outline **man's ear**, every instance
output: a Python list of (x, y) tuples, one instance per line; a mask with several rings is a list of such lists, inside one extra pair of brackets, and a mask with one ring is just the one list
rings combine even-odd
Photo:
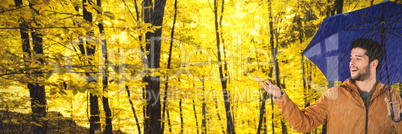
[(371, 66), (375, 68), (377, 67), (379, 62), (377, 61), (379, 60), (375, 59), (371, 62)]

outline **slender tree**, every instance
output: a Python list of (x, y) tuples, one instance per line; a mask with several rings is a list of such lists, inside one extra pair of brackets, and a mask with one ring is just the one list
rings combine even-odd
[(179, 102), (180, 116), (181, 128), (180, 132), (182, 133), (180, 134), (183, 134), (184, 130), (184, 125), (183, 127), (184, 123), (183, 117), (182, 106), (182, 99), (180, 99)]
[[(172, 50), (173, 46), (174, 32), (175, 25), (176, 21), (177, 11), (177, 0), (175, 0), (174, 9), (175, 9), (174, 13), (174, 17), (173, 22), (171, 33), (171, 39), (170, 43), (169, 54), (167, 68), (170, 69), (171, 67)], [(169, 82), (168, 84), (169, 76), (166, 77), (165, 88), (165, 92), (163, 100), (164, 100), (163, 105), (163, 110), (162, 110), (163, 112), (162, 117), (163, 115), (162, 119), (165, 119), (165, 110), (167, 109), (165, 109), (167, 101), (168, 92), (168, 88)], [(166, 123), (162, 123), (162, 131), (164, 131), (164, 124)], [(181, 100), (180, 101), (181, 103)], [(169, 121), (170, 123), (170, 120)]]
[[(342, 13), (343, 9), (343, 6), (344, 0), (335, 0), (335, 5), (334, 3), (335, 8), (333, 10), (334, 13), (336, 10), (336, 14), (338, 14)], [(332, 14), (335, 15), (335, 13)]]
[[(218, 103), (216, 99), (214, 99), (216, 111), (217, 112), (217, 116), (220, 123), (221, 122), (221, 118), (219, 112)], [(222, 133), (224, 134), (225, 132), (225, 130), (223, 126), (221, 124)]]
[[(267, 101), (264, 101), (268, 98), (266, 98), (267, 94), (267, 92), (263, 91), (263, 96), (262, 94), (263, 98), (261, 99), (260, 100), (261, 106), (260, 111), (259, 122), (257, 132), (257, 134), (260, 134), (262, 125), (263, 124), (265, 109), (265, 102)], [(263, 88), (262, 90), (264, 90)]]
[[(100, 120), (99, 114), (100, 114), (98, 101), (98, 96), (93, 94), (90, 90), (89, 92), (91, 93), (89, 94), (90, 100), (90, 132), (88, 133), (92, 134), (101, 132), (101, 125), (99, 124)], [(82, 55), (87, 56), (93, 57), (95, 53), (95, 46), (92, 47), (90, 43), (88, 42), (87, 41), (85, 46), (84, 44), (85, 43), (80, 41), (79, 47)], [(83, 9), (83, 16), (86, 21), (91, 22), (93, 21), (92, 14), (93, 13), (88, 12), (87, 6), (85, 6), (85, 4), (89, 4), (93, 5), (94, 4), (92, 0), (84, 0), (82, 1)], [(96, 82), (96, 80), (92, 77), (90, 73), (86, 72), (87, 80), (90, 84), (92, 82)], [(89, 35), (93, 35), (94, 32), (93, 31), (89, 31), (85, 34)], [(90, 65), (91, 63), (91, 57), (88, 62)]]
[[(227, 132), (228, 134), (232, 134), (235, 133), (234, 123), (233, 123), (230, 105), (230, 101), (229, 100), (230, 94), (227, 89), (227, 78), (224, 77), (222, 65), (219, 65), (219, 70), (221, 83), (222, 87), (223, 95), (225, 103), (225, 107), (227, 123)], [(219, 29), (218, 14), (218, 5), (217, 0), (214, 0), (214, 8), (215, 24), (216, 40), (217, 46), (218, 60), (221, 64), (222, 62), (221, 50), (220, 39), (220, 32), (218, 32), (222, 29)]]
[(206, 114), (206, 100), (205, 95), (206, 97), (205, 92), (204, 82), (202, 79), (202, 88), (204, 95), (203, 95), (202, 110), (202, 116), (203, 114), (202, 122), (202, 126), (201, 124), (202, 130), (203, 128), (202, 134), (206, 134), (207, 132), (207, 128), (206, 119), (207, 121), (206, 117), (207, 119)]
[[(270, 37), (271, 53), (273, 57), (273, 61), (275, 69), (275, 73), (277, 85), (281, 88), (283, 89), (282, 84), (281, 84), (279, 76), (280, 76), (280, 72), (278, 63), (277, 59), (277, 55), (279, 43), (277, 42), (275, 46), (274, 43), (274, 31), (273, 26), (272, 9), (272, 5), (271, 0), (268, 0), (268, 7), (269, 17)], [(281, 118), (282, 132), (282, 133), (286, 134), (287, 132), (287, 128), (283, 120)]]
[[(135, 18), (130, 9), (124, 0), (122, 0), (124, 4), (130, 13), (133, 19), (137, 22), (141, 19), (140, 18), (139, 14), (140, 14), (138, 9), (137, 0), (134, 0), (134, 5), (136, 13), (136, 17)], [(145, 56), (141, 56), (142, 65), (147, 64), (147, 60)], [(142, 91), (142, 96), (145, 101), (146, 99), (146, 90), (143, 86)], [(144, 105), (143, 104), (142, 110), (143, 108), (143, 114), (144, 120), (146, 117), (146, 109)], [(145, 53), (145, 51), (142, 44), (140, 43), (140, 49), (142, 53)], [(133, 104), (131, 104), (132, 109), (135, 119), (137, 115), (136, 116), (135, 110), (133, 106)], [(141, 133), (140, 126), (138, 121), (137, 119), (137, 124), (138, 132)], [(142, 35), (139, 35), (138, 38), (139, 42), (141, 42), (142, 38)], [(146, 77), (144, 77), (141, 79), (145, 82), (146, 81)], [(144, 127), (147, 123), (148, 124), (147, 120), (144, 121)], [(143, 3), (143, 8), (146, 3)], [(144, 12), (148, 10), (149, 9), (145, 9)], [(131, 93), (129, 92), (131, 91), (127, 90), (128, 93)], [(150, 21), (150, 18), (147, 20)], [(128, 88), (127, 85), (126, 88)], [(129, 97), (130, 99), (130, 96)], [(131, 102), (131, 99), (130, 100)]]
[(137, 125), (138, 133), (141, 133), (141, 129), (139, 124), (140, 124), (136, 114), (135, 109), (133, 105), (133, 103), (131, 99), (131, 94), (128, 86), (125, 86), (128, 96), (132, 111)]
[[(103, 73), (102, 75), (103, 91), (108, 92), (107, 88), (108, 86), (108, 61), (107, 46), (106, 41), (103, 37), (105, 36), (105, 33), (103, 24), (102, 20), (101, 20), (98, 25), (99, 30), (101, 35), (100, 36), (102, 47), (102, 56), (104, 59), (104, 65), (102, 68)], [(111, 110), (109, 104), (109, 100), (107, 97), (103, 96), (102, 97), (102, 102), (105, 114), (105, 118), (106, 124), (104, 132), (106, 134), (111, 134), (113, 131), (112, 123), (112, 119), (111, 114), (112, 116)], [(97, 6), (102, 7), (102, 5), (101, 0), (97, 0)], [(98, 15), (103, 13), (99, 10), (97, 10)]]
[[(47, 132), (47, 121), (45, 120), (46, 114), (46, 99), (45, 86), (35, 82), (28, 82), (27, 86), (29, 90), (31, 100), (32, 118), (33, 123), (32, 126), (33, 132), (34, 134), (45, 133)], [(33, 54), (31, 52), (30, 45), (29, 28), (29, 23), (22, 18), (20, 18), (19, 28), (22, 41), (22, 47), (24, 54), (24, 61), (25, 65), (38, 64), (34, 62), (38, 62), (39, 64), (43, 64), (44, 60), (41, 58), (35, 59), (32, 55), (43, 54), (43, 41), (42, 34), (38, 31), (36, 29), (31, 32), (32, 41), (33, 47)], [(27, 73), (29, 78), (34, 79), (43, 77), (43, 72), (39, 70), (36, 70), (31, 73)], [(14, 0), (15, 5), (19, 8), (23, 6), (22, 0)], [(39, 11), (35, 9), (33, 4), (29, 1), (29, 6), (31, 10), (37, 14), (39, 14)], [(40, 26), (40, 23), (35, 24)]]
[(195, 102), (193, 99), (193, 110), (195, 119), (195, 123), (197, 132), (197, 134), (199, 134), (198, 123), (197, 115), (195, 106)]

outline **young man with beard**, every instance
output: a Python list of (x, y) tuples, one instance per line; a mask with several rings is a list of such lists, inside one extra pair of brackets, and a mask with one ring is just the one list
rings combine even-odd
[(330, 88), (324, 93), (316, 103), (302, 110), (282, 91), (268, 80), (267, 81), (268, 85), (263, 82), (256, 76), (257, 81), (266, 91), (274, 96), (274, 101), (278, 106), (284, 118), (289, 122), (293, 129), (299, 132), (308, 132), (327, 121), (327, 132), (336, 134), (341, 133), (371, 133), (375, 134), (382, 133), (391, 133), (393, 125), (397, 133), (402, 133), (402, 122), (394, 123), (390, 116), (390, 103), (393, 104), (395, 119), (399, 121), (400, 115), (400, 107), (401, 99), (397, 92), (391, 89), (392, 98), (396, 101), (389, 102), (388, 97), (389, 97), (388, 86), (380, 82), (376, 77), (377, 72), (383, 56), (381, 45), (375, 41), (367, 39), (358, 39), (353, 42), (350, 58), (350, 70), (351, 78), (345, 81), (341, 85)]

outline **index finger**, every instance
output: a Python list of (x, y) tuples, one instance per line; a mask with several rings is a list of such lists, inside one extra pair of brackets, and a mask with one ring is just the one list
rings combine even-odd
[(261, 84), (264, 84), (258, 76), (255, 76), (256, 80)]
[(268, 80), (266, 80), (269, 85), (274, 85)]

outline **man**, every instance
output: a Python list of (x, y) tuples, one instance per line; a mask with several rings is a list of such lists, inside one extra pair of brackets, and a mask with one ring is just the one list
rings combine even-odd
[(282, 91), (268, 80), (267, 81), (268, 85), (263, 82), (256, 76), (257, 81), (266, 91), (274, 96), (274, 101), (278, 106), (283, 116), (297, 132), (308, 132), (327, 121), (327, 132), (336, 134), (345, 133), (368, 133), (373, 134), (386, 133), (390, 133), (393, 125), (396, 131), (402, 134), (402, 122), (394, 123), (390, 116), (390, 103), (393, 104), (395, 119), (399, 121), (400, 115), (400, 108), (401, 98), (395, 90), (391, 90), (392, 98), (396, 101), (390, 102), (388, 99), (389, 95), (388, 86), (380, 82), (376, 79), (376, 75), (383, 56), (381, 46), (375, 41), (367, 39), (358, 39), (353, 42), (350, 58), (350, 70), (351, 78), (343, 82), (343, 84), (329, 89), (324, 93), (316, 103), (302, 110)]

